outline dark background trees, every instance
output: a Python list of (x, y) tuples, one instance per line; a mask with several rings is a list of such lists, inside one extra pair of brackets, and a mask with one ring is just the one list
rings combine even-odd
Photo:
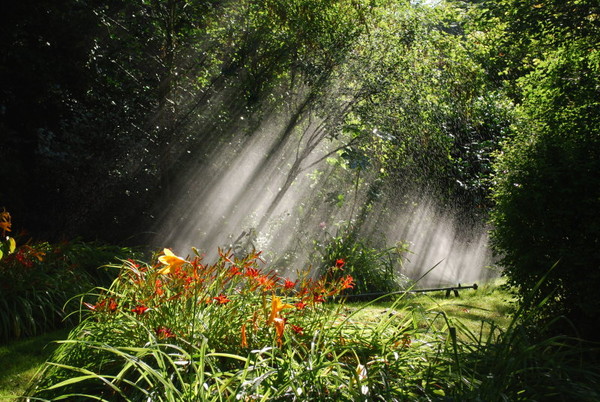
[(334, 67), (340, 63), (355, 33), (362, 29), (361, 16), (365, 11), (351, 2), (271, 1), (202, 2), (178, 0), (156, 1), (81, 2), (65, 0), (58, 2), (22, 2), (8, 13), (3, 13), (1, 44), (3, 49), (1, 73), (2, 89), (0, 124), (2, 148), (2, 201), (23, 226), (41, 237), (76, 236), (123, 241), (151, 226), (156, 215), (168, 206), (171, 186), (180, 172), (234, 132), (244, 130), (251, 132), (252, 122), (240, 129), (239, 118), (257, 122), (271, 110), (291, 102), (285, 98), (286, 88), (308, 88), (317, 95)]

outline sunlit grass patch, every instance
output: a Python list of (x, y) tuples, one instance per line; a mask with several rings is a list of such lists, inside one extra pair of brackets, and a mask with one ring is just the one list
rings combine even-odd
[[(395, 316), (398, 320), (410, 316), (420, 322), (420, 326), (427, 326), (429, 321), (439, 313), (443, 313), (454, 321), (458, 321), (463, 326), (474, 332), (481, 330), (482, 324), (485, 330), (489, 330), (490, 326), (506, 328), (511, 320), (511, 312), (515, 307), (513, 297), (502, 288), (503, 282), (500, 278), (479, 286), (477, 290), (469, 289), (461, 290), (458, 297), (452, 295), (446, 298), (445, 291), (423, 293), (413, 292), (396, 295), (392, 302), (388, 297), (374, 303), (368, 302), (347, 302), (345, 306), (345, 313), (355, 313), (353, 319), (361, 322), (366, 325), (377, 324), (388, 316)], [(438, 319), (432, 325), (441, 330), (447, 323)]]
[(62, 329), (35, 337), (20, 341), (16, 341), (0, 346), (0, 400), (7, 400), (15, 398), (23, 394), (40, 367), (56, 348), (57, 345), (49, 343), (55, 340), (65, 338), (70, 330)]

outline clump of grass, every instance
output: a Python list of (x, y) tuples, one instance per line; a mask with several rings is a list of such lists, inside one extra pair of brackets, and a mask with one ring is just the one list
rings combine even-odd
[[(259, 253), (253, 253), (241, 259), (221, 251), (219, 260), (213, 264), (204, 264), (198, 254), (190, 262), (167, 251), (150, 265), (129, 260), (124, 262), (118, 279), (107, 289), (99, 289), (95, 302), (82, 300), (87, 310), (80, 313), (86, 317), (58, 350), (53, 363), (49, 364), (35, 392), (38, 398), (53, 399), (66, 395), (85, 398), (99, 395), (109, 399), (117, 396), (130, 398), (155, 396), (181, 398), (191, 392), (196, 398), (211, 395), (235, 395), (241, 385), (233, 383), (234, 374), (248, 366), (252, 358), (260, 360), (245, 377), (252, 378), (261, 371), (265, 360), (277, 361), (287, 349), (310, 351), (315, 334), (323, 333), (335, 320), (336, 312), (324, 305), (325, 300), (353, 286), (353, 279), (346, 275), (330, 282), (327, 278), (313, 279), (307, 274), (296, 279), (280, 278), (273, 272), (260, 269)], [(265, 351), (258, 355), (253, 350)], [(198, 385), (199, 377), (204, 381)]]

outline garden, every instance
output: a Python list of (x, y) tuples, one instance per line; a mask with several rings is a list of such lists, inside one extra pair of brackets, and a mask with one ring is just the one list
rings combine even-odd
[[(526, 325), (539, 311), (521, 309), (501, 278), (450, 298), (442, 292), (422, 293), (410, 287), (367, 301), (349, 301), (356, 284), (342, 257), (332, 260), (329, 269), (320, 277), (307, 270), (294, 279), (279, 276), (263, 262), (259, 251), (238, 259), (231, 251), (219, 250), (219, 258), (210, 264), (194, 249), (191, 257), (182, 258), (168, 249), (157, 252), (145, 263), (137, 252), (92, 244), (61, 244), (60, 253), (48, 244), (16, 246), (12, 237), (1, 265), (25, 275), (28, 269), (37, 272), (28, 278), (16, 277), (12, 281), (20, 284), (18, 293), (3, 291), (4, 345), (0, 350), (0, 358), (17, 360), (6, 372), (1, 396), (15, 399), (22, 393), (28, 396), (23, 400), (153, 400), (157, 401), (204, 400), (558, 400), (566, 396), (580, 400), (598, 399), (598, 372), (585, 355), (592, 350), (581, 340), (563, 335), (541, 338), (544, 330), (533, 332)], [(86, 264), (75, 265), (68, 260), (69, 255)], [(105, 258), (105, 265), (89, 269)], [(25, 357), (33, 361), (18, 365)]]
[(186, 0), (50, 1), (22, 0), (0, 16), (0, 263), (0, 400), (31, 401), (599, 401), (600, 237), (600, 7), (595, 0), (535, 1), (505, 0)]

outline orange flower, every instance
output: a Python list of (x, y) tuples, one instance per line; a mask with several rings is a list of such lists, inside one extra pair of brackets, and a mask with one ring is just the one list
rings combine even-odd
[(164, 255), (158, 258), (159, 262), (167, 266), (162, 268), (157, 272), (160, 274), (169, 274), (171, 273), (184, 264), (189, 262), (182, 258), (177, 256), (169, 249), (165, 248), (163, 251)]
[(256, 281), (257, 281), (259, 285), (263, 287), (265, 291), (272, 290), (275, 285), (276, 284), (274, 280), (264, 275), (263, 275), (256, 277)]
[(136, 307), (131, 310), (133, 312), (139, 315), (141, 315), (145, 313), (149, 308), (143, 305), (137, 305)]
[(117, 301), (113, 298), (109, 298), (108, 309), (109, 311), (114, 312), (117, 310), (118, 306), (118, 305)]
[(246, 332), (246, 324), (243, 324), (241, 328), (241, 347), (244, 348), (248, 347), (247, 337)]
[(10, 232), (12, 223), (11, 222), (11, 218), (10, 213), (5, 210), (7, 209), (3, 209), (3, 210), (0, 214), (0, 229), (1, 227), (3, 233), (3, 237), (5, 237), (7, 231)]
[(275, 327), (276, 331), (276, 337), (277, 343), (280, 347), (282, 344), (282, 340), (284, 332), (285, 323), (285, 319), (281, 318), (274, 318), (273, 322), (274, 322)]
[(164, 291), (162, 287), (162, 282), (158, 279), (156, 279), (155, 284), (155, 294), (158, 296), (162, 296), (164, 293)]
[[(108, 298), (110, 299), (105, 299), (96, 303), (93, 305), (89, 303), (85, 302), (83, 304), (89, 309), (93, 311), (103, 311), (107, 310), (111, 312), (113, 312), (117, 311), (118, 307), (118, 305), (117, 301), (113, 298)], [(107, 303), (108, 300), (108, 305)]]
[(237, 266), (233, 266), (229, 268), (229, 274), (232, 276), (239, 275), (243, 274), (242, 273)]
[(341, 286), (342, 290), (352, 288), (354, 287), (354, 280), (352, 276), (348, 275), (347, 276), (343, 278), (341, 282)]
[(337, 259), (335, 263), (335, 267), (342, 269), (345, 264), (345, 260), (343, 259)]
[(259, 276), (260, 272), (256, 268), (250, 267), (249, 266), (246, 270), (245, 275), (248, 277), (255, 277)]
[(171, 329), (167, 327), (162, 326), (160, 327), (155, 329), (156, 334), (159, 339), (175, 338), (175, 335)]
[(277, 297), (278, 296), (273, 296), (272, 301), (271, 311), (267, 324), (270, 324), (274, 322), (279, 316), (280, 311), (286, 308), (294, 308), (295, 306), (290, 304), (282, 303), (281, 298)]
[(212, 298), (220, 304), (225, 304), (231, 301), (227, 297), (227, 296), (221, 293), (219, 296)]

